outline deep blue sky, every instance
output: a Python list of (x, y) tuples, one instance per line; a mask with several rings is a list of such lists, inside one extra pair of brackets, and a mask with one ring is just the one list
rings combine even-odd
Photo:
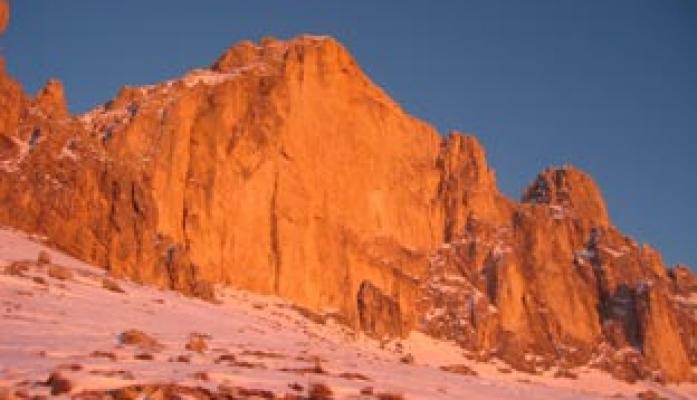
[(503, 191), (515, 198), (544, 166), (572, 163), (593, 174), (603, 190), (614, 222), (625, 232), (660, 249), (669, 265), (680, 261), (697, 267), (697, 97), (697, 0), (531, 1), (260, 1), (166, 0), (72, 1), (14, 0), (10, 28), (1, 42), (8, 69), (32, 94), (51, 76), (64, 81), (72, 111), (82, 112), (112, 97), (121, 85), (149, 83), (173, 77), (193, 67), (207, 65), (235, 41), (273, 35), (284, 39), (305, 32), (333, 35), (346, 44), (369, 75), (410, 112), (432, 123), (444, 132), (456, 129), (476, 134), (485, 145)]

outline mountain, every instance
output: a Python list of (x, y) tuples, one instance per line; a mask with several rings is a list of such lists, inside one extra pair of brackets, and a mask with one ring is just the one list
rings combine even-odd
[(697, 294), (697, 280), (686, 267), (665, 268), (658, 252), (627, 237), (612, 225), (598, 187), (588, 175), (570, 166), (545, 169), (516, 202), (498, 192), (495, 177), (476, 138), (455, 132), (443, 137), (430, 125), (409, 115), (365, 75), (348, 51), (333, 38), (305, 35), (287, 41), (265, 38), (259, 43), (243, 42), (233, 46), (209, 67), (193, 70), (180, 78), (148, 86), (123, 88), (114, 99), (79, 117), (69, 114), (62, 83), (52, 79), (36, 96), (28, 96), (5, 71), (0, 72), (0, 224), (46, 236), (50, 243), (78, 258), (106, 269), (113, 275), (214, 301), (214, 284), (275, 295), (317, 314), (331, 316), (376, 338), (403, 337), (416, 329), (437, 338), (456, 341), (471, 357), (484, 360), (498, 358), (523, 371), (535, 371), (591, 365), (626, 380), (651, 379), (663, 382), (691, 381), (697, 357), (697, 319), (691, 297)]

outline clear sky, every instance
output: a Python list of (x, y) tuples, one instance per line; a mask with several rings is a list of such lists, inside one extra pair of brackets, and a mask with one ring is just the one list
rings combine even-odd
[(545, 166), (571, 163), (593, 174), (604, 192), (613, 220), (621, 230), (660, 249), (668, 264), (682, 262), (697, 267), (697, 39), (697, 0), (531, 1), (300, 1), (128, 0), (110, 1), (76, 0), (64, 1), (14, 0), (11, 24), (0, 45), (7, 59), (7, 68), (32, 94), (51, 76), (65, 82), (71, 110), (80, 113), (112, 97), (121, 85), (150, 83), (179, 75), (189, 69), (210, 64), (227, 46), (242, 39), (257, 40), (266, 35), (287, 38), (303, 32), (334, 35), (352, 51), (366, 72), (411, 113), (434, 124), (442, 133), (454, 129), (476, 134), (484, 144), (502, 190), (514, 198)]

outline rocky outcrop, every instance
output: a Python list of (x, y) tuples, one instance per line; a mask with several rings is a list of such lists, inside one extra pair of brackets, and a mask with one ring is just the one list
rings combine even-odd
[[(537, 178), (525, 191), (522, 197), (522, 203), (544, 204), (550, 206), (554, 210), (561, 210), (567, 213), (573, 213), (572, 217), (579, 222), (584, 222), (593, 227), (604, 228), (610, 225), (604, 201), (598, 188), (592, 178), (572, 167), (551, 168), (542, 172)], [(588, 225), (584, 227), (585, 229), (589, 229)]]
[[(12, 133), (16, 132), (20, 113), (25, 106), (26, 99), (19, 84), (6, 74), (4, 58), (0, 55), (0, 160), (4, 160), (16, 155), (18, 149), (13, 137)], [(10, 14), (9, 4), (8, 0), (0, 0), (0, 36), (2, 36), (9, 22)]]
[(59, 81), (51, 78), (35, 97), (34, 100), (36, 107), (46, 114), (45, 115), (51, 118), (63, 118), (68, 116), (67, 102), (65, 98), (63, 84)]
[(375, 287), (369, 281), (364, 281), (360, 287), (357, 296), (357, 306), (360, 327), (362, 331), (376, 338), (391, 337), (398, 337), (402, 335), (402, 330), (401, 311), (398, 303), (392, 298), (382, 293), (379, 288)]
[(680, 381), (692, 379), (691, 367), (688, 355), (681, 339), (677, 318), (669, 297), (660, 286), (652, 285), (645, 285), (638, 288), (637, 312), (640, 326), (641, 349), (649, 366), (661, 371), (665, 379), (672, 381)]
[(683, 265), (679, 265), (668, 272), (673, 284), (674, 291), (683, 296), (690, 296), (691, 293), (697, 293), (697, 276), (687, 267)]
[(493, 223), (498, 223), (505, 219), (511, 210), (513, 204), (498, 193), (494, 172), (487, 164), (484, 150), (477, 140), (472, 136), (464, 135), (454, 132), (443, 142), (438, 159), (438, 165), (440, 172), (440, 179), (438, 191), (438, 200), (445, 213), (443, 220), (444, 240), (448, 241), (461, 233), (469, 218), (484, 219)]
[[(427, 282), (427, 310), (425, 328), (437, 327), (435, 334), (462, 331), (462, 338), (453, 337), (472, 350), (481, 351), (493, 351), (521, 369), (534, 370), (538, 364), (543, 365), (561, 357), (581, 362), (588, 361), (593, 346), (600, 341), (601, 329), (594, 294), (595, 284), (592, 277), (582, 272), (574, 273), (573, 256), (575, 250), (583, 246), (583, 227), (578, 226), (572, 218), (562, 217), (557, 213), (574, 213), (574, 209), (556, 209), (546, 205), (523, 205), (513, 206), (493, 219), (472, 216), (466, 223), (463, 232), (441, 248), (431, 260), (432, 272)], [(448, 304), (450, 293), (457, 292), (462, 286), (466, 288), (458, 305), (470, 312), (452, 310)], [(450, 314), (466, 315), (468, 320), (464, 325)], [(567, 173), (574, 175), (581, 173), (570, 169)]]
[(682, 275), (668, 274), (657, 252), (646, 246), (641, 247), (612, 227), (599, 190), (590, 177), (571, 167), (544, 170), (518, 203), (500, 194), (482, 148), (474, 137), (456, 133), (443, 138), (427, 124), (410, 116), (367, 78), (345, 48), (332, 38), (303, 36), (285, 42), (266, 37), (259, 45), (247, 41), (230, 48), (209, 68), (195, 70), (178, 79), (144, 87), (124, 87), (114, 99), (80, 117), (69, 115), (61, 84), (52, 80), (35, 98), (29, 98), (3, 71), (0, 80), (0, 223), (48, 236), (59, 248), (135, 281), (176, 289), (190, 295), (213, 298), (212, 284), (223, 284), (280, 296), (316, 313), (331, 313), (376, 337), (407, 334), (412, 328), (457, 341), (478, 357), (497, 356), (524, 370), (583, 364), (633, 348), (642, 367), (666, 380), (686, 380), (694, 358), (694, 316), (674, 296), (692, 287)]
[(678, 287), (692, 287), (689, 269), (678, 268), (669, 276), (657, 252), (624, 236), (611, 225), (599, 190), (591, 178), (572, 166), (545, 170), (524, 193), (522, 205), (509, 205), (508, 211), (487, 217), (469, 216), (462, 232), (440, 247), (430, 259), (430, 272), (422, 287), (424, 295), (419, 302), (424, 314), (421, 328), (435, 336), (454, 339), (478, 357), (498, 356), (522, 370), (537, 371), (555, 365), (565, 368), (590, 362), (624, 379), (654, 378), (663, 381), (681, 381), (691, 379), (690, 359), (694, 359), (694, 315), (687, 311), (689, 301), (680, 301)]

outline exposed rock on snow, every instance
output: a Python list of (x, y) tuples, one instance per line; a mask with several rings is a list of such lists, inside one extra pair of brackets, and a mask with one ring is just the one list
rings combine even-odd
[[(616, 381), (601, 373), (583, 368), (574, 371), (578, 379), (553, 378), (552, 374), (530, 375), (501, 368), (499, 362), (480, 363), (465, 357), (455, 344), (412, 333), (408, 339), (385, 342), (370, 339), (330, 320), (322, 325), (307, 319), (282, 299), (218, 287), (219, 303), (207, 302), (121, 280), (114, 280), (126, 289), (126, 294), (104, 291), (101, 287), (103, 272), (41, 245), (21, 234), (0, 229), (0, 265), (36, 259), (39, 252), (46, 249), (54, 260), (72, 271), (74, 279), (42, 287), (31, 278), (46, 275), (46, 268), (33, 261), (25, 261), (24, 275), (0, 275), (0, 324), (4, 328), (0, 340), (0, 393), (29, 396), (67, 393), (77, 399), (99, 396), (185, 396), (207, 399), (222, 395), (238, 398), (277, 398), (294, 395), (306, 398), (320, 384), (327, 387), (336, 399), (381, 398), (400, 395), (407, 399), (508, 399), (512, 398), (559, 399), (601, 399), (620, 393), (627, 396), (650, 390), (666, 398), (677, 399), (697, 396), (695, 384), (665, 385), (642, 382), (631, 385)], [(185, 347), (195, 337), (206, 341), (207, 351)], [(407, 354), (413, 355), (413, 362), (406, 364), (399, 361)]]
[(186, 350), (194, 351), (195, 352), (202, 353), (208, 349), (207, 340), (210, 336), (208, 335), (197, 333), (191, 333), (189, 337), (188, 341), (185, 346)]
[(366, 333), (376, 338), (391, 337), (399, 337), (402, 333), (402, 328), (401, 311), (397, 302), (390, 297), (384, 294), (376, 287), (366, 280), (360, 287), (357, 297), (360, 328)]
[(159, 342), (149, 335), (139, 330), (135, 329), (130, 329), (123, 332), (119, 335), (119, 340), (121, 344), (128, 345), (133, 345), (138, 347), (144, 350), (160, 350), (163, 346)]

